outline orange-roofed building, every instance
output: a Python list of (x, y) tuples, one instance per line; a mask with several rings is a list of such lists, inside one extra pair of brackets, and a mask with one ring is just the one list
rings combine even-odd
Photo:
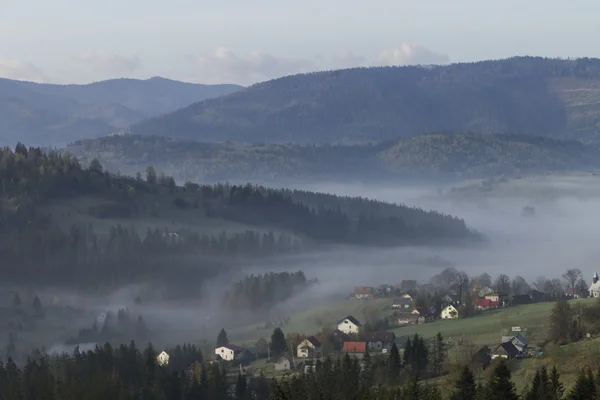
[(363, 358), (364, 354), (366, 351), (367, 343), (365, 342), (344, 342), (343, 345), (343, 352), (349, 354), (350, 356), (354, 356), (360, 359)]

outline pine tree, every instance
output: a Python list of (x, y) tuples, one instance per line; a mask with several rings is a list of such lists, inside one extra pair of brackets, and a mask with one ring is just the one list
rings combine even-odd
[(459, 378), (455, 385), (456, 391), (451, 395), (451, 400), (476, 400), (477, 388), (475, 383), (475, 379), (473, 374), (469, 367), (465, 365), (462, 370)]
[(389, 356), (387, 360), (388, 375), (388, 379), (390, 384), (397, 384), (401, 368), (401, 361), (398, 349), (394, 341), (391, 348)]
[(237, 400), (245, 400), (247, 393), (247, 386), (246, 377), (244, 376), (240, 373), (238, 373), (238, 376), (235, 388), (235, 395)]
[(511, 380), (511, 373), (505, 361), (502, 359), (496, 367), (493, 375), (487, 386), (488, 398), (490, 400), (517, 400), (518, 398), (516, 393), (514, 384)]
[(444, 365), (446, 358), (446, 347), (442, 336), (439, 331), (433, 343), (433, 370), (434, 376), (438, 376), (443, 372)]
[(217, 348), (224, 346), (229, 344), (229, 342), (226, 331), (223, 329), (222, 328), (218, 335), (216, 345)]
[(576, 383), (567, 396), (565, 400), (591, 400), (596, 399), (597, 394), (597, 390), (594, 379), (590, 370), (586, 371), (582, 370), (579, 374)]
[(564, 393), (564, 387), (560, 380), (560, 375), (557, 370), (556, 366), (553, 366), (549, 378), (549, 400), (562, 400)]
[(525, 400), (537, 400), (539, 399), (546, 400), (550, 398), (550, 384), (548, 375), (546, 367), (543, 367), (537, 370), (533, 380), (532, 379), (531, 387), (527, 391), (525, 396)]

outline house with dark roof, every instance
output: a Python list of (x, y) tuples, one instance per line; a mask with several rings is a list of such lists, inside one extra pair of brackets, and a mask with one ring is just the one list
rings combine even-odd
[(362, 359), (363, 358), (366, 351), (367, 345), (367, 343), (363, 341), (359, 342), (344, 342), (343, 345), (343, 353)]
[(502, 343), (511, 342), (518, 350), (523, 352), (527, 350), (528, 344), (528, 340), (521, 335), (522, 334), (516, 334), (518, 335), (504, 336), (502, 338)]
[(424, 307), (417, 307), (416, 309), (412, 311), (412, 313), (421, 316), (425, 319), (425, 322), (433, 320), (437, 317), (436, 316), (435, 314), (431, 313), (431, 310), (428, 309)]
[(407, 298), (403, 297), (401, 298), (397, 298), (393, 300), (392, 308), (396, 309), (407, 310), (409, 311), (413, 309), (413, 302), (411, 298)]
[(349, 315), (337, 323), (337, 329), (342, 332), (346, 334), (358, 334), (360, 329), (362, 325), (357, 319)]
[(507, 359), (522, 358), (524, 353), (516, 347), (511, 341), (507, 341), (498, 346), (493, 352), (491, 358), (493, 360), (497, 358), (503, 358)]
[(528, 294), (519, 294), (517, 295), (513, 295), (511, 299), (511, 305), (522, 305), (529, 304), (533, 303), (531, 296)]
[(223, 359), (223, 360), (230, 361), (240, 359), (244, 357), (248, 353), (246, 348), (245, 348), (231, 344), (227, 344), (229, 345), (222, 346), (215, 349), (215, 355)]
[(320, 358), (322, 355), (322, 346), (320, 342), (313, 336), (309, 336), (302, 341), (300, 343), (297, 347), (297, 358)]
[(373, 332), (368, 336), (367, 340), (367, 344), (369, 351), (379, 352), (385, 349), (389, 351), (395, 341), (395, 334), (392, 332)]

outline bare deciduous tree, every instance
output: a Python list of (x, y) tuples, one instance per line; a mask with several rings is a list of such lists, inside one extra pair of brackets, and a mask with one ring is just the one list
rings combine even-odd
[(576, 268), (575, 268), (567, 270), (563, 275), (563, 278), (567, 284), (568, 287), (572, 290), (571, 293), (573, 296), (576, 292), (574, 291), (578, 281), (582, 276), (582, 271)]

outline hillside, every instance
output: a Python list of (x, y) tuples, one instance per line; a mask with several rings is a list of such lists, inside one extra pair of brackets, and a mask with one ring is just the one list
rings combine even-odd
[(426, 134), (403, 140), (364, 145), (324, 145), (237, 143), (228, 142), (216, 143), (134, 135), (118, 135), (73, 143), (66, 149), (86, 164), (97, 157), (109, 171), (133, 175), (151, 165), (183, 182), (187, 180), (205, 182), (258, 180), (262, 182), (279, 179), (376, 179), (397, 178), (401, 176), (442, 177), (486, 177), (503, 174), (508, 176), (533, 173), (592, 169), (600, 167), (600, 152), (595, 148), (576, 141), (564, 141), (526, 135), (457, 133), (453, 134)]
[(17, 138), (36, 145), (59, 146), (78, 139), (103, 135), (117, 131), (143, 119), (167, 113), (201, 100), (230, 93), (241, 88), (236, 85), (205, 85), (185, 83), (159, 78), (153, 78), (148, 80), (118, 79), (83, 85), (63, 85), (41, 84), (4, 79), (0, 79), (0, 144), (13, 144)]
[(530, 57), (516, 57), (511, 59), (428, 67), (394, 67), (360, 68), (295, 75), (260, 83), (221, 98), (206, 100), (164, 116), (144, 121), (131, 127), (131, 132), (137, 134), (186, 138), (204, 141), (274, 142), (317, 143), (383, 141), (429, 132), (444, 131), (473, 131), (485, 133), (518, 132), (549, 137), (575, 139), (591, 142), (600, 140), (597, 127), (600, 123), (600, 59), (561, 60)]
[(75, 285), (79, 287), (97, 287), (136, 282), (143, 278), (162, 279), (164, 284), (175, 280), (179, 288), (193, 286), (250, 259), (293, 253), (339, 244), (380, 247), (425, 244), (458, 244), (480, 242), (480, 235), (470, 230), (463, 220), (436, 212), (366, 200), (305, 192), (298, 193), (252, 186), (200, 185), (189, 183), (182, 187), (176, 186), (172, 177), (156, 174), (151, 167), (146, 172), (146, 179), (117, 176), (106, 173), (98, 162), (92, 162), (89, 168), (82, 168), (77, 160), (68, 154), (44, 153), (39, 149), (18, 145), (15, 151), (5, 149), (0, 152), (0, 182), (2, 189), (0, 200), (0, 253), (4, 282), (32, 283), (42, 278), (47, 285)]

